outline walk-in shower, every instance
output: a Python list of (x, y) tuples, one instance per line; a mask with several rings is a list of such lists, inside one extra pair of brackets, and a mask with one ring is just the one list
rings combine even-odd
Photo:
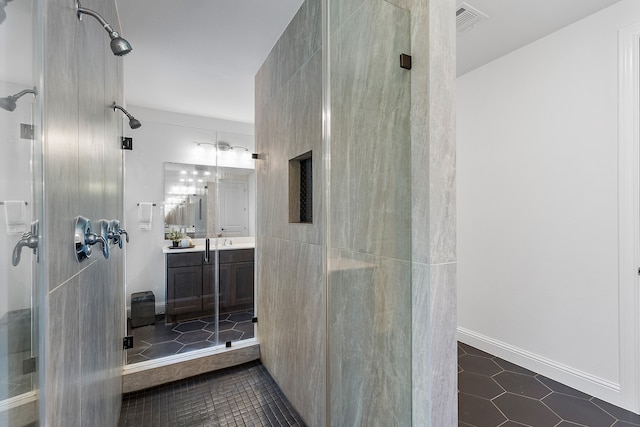
[(39, 408), (39, 363), (42, 359), (39, 351), (41, 347), (39, 320), (42, 316), (42, 263), (38, 262), (37, 250), (42, 216), (42, 131), (41, 63), (42, 31), (41, 12), (43, 3), (39, 0), (22, 0), (10, 3), (9, 16), (5, 19), (5, 8), (11, 0), (0, 0), (0, 93), (0, 139), (1, 152), (0, 161), (0, 425), (10, 427), (26, 425), (37, 425)]

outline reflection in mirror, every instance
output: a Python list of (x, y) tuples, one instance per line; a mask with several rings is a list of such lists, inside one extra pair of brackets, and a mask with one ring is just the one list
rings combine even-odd
[(164, 216), (164, 238), (167, 239), (167, 233), (173, 230), (177, 230), (192, 238), (253, 236), (254, 212), (249, 203), (255, 190), (255, 178), (253, 169), (222, 167), (166, 162), (164, 166), (165, 187)]

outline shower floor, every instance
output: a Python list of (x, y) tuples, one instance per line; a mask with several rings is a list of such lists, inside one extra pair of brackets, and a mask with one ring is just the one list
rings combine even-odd
[(249, 310), (220, 315), (218, 340), (216, 341), (214, 334), (215, 328), (215, 315), (198, 319), (167, 324), (165, 322), (164, 316), (157, 316), (155, 324), (134, 328), (128, 327), (128, 334), (134, 336), (134, 348), (127, 350), (127, 364), (142, 362), (223, 344), (229, 341), (238, 341), (254, 337), (253, 310)]
[(303, 420), (288, 401), (259, 360), (235, 367), (225, 369), (137, 392), (130, 393), (123, 396), (119, 427), (160, 427), (187, 426), (191, 427), (234, 426), (305, 426)]
[(31, 391), (33, 387), (32, 382), (33, 373), (23, 374), (23, 362), (31, 357), (31, 309), (23, 309), (9, 312), (0, 319), (0, 341), (3, 345), (3, 350), (0, 356), (0, 400), (4, 400)]

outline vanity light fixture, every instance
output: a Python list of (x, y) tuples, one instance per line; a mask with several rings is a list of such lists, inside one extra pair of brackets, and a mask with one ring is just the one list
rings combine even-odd
[(129, 121), (129, 125), (131, 129), (137, 129), (141, 127), (141, 122), (134, 117), (130, 114), (122, 107), (118, 105), (114, 102), (111, 107), (115, 112), (117, 108), (118, 109), (120, 110), (128, 117)]
[(111, 39), (110, 46), (113, 53), (117, 56), (122, 56), (131, 52), (132, 48), (128, 41), (120, 36), (118, 32), (113, 29), (105, 20), (102, 16), (93, 10), (81, 7), (79, 0), (76, 0), (76, 4), (77, 16), (80, 21), (82, 18), (82, 14), (86, 14), (95, 18), (109, 34)]
[(237, 151), (249, 152), (250, 150), (244, 146), (236, 145), (232, 145), (228, 142), (220, 141), (216, 144), (216, 143), (207, 142), (203, 142), (193, 141), (199, 148), (205, 145), (209, 145), (216, 148), (218, 152), (219, 151), (226, 152), (239, 150)]
[(16, 109), (16, 101), (21, 97), (25, 95), (30, 93), (34, 95), (34, 97), (38, 95), (35, 87), (32, 89), (26, 89), (19, 92), (14, 95), (9, 96), (4, 98), (0, 98), (0, 107), (6, 110), (11, 112)]

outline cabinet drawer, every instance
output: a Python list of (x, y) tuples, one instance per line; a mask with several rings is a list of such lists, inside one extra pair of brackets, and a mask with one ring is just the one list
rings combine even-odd
[(254, 260), (254, 249), (237, 249), (233, 250), (223, 250), (219, 251), (219, 263), (226, 263), (245, 262)]
[(171, 254), (167, 254), (167, 268), (179, 267), (196, 266), (202, 265), (203, 257), (203, 253), (199, 252), (189, 252), (191, 253)]

